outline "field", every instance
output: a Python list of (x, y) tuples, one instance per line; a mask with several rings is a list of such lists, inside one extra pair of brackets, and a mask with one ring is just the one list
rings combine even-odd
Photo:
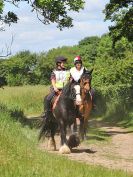
[[(43, 151), (39, 149), (38, 141), (37, 140), (38, 130), (33, 128), (32, 129), (27, 126), (23, 126), (20, 122), (15, 120), (19, 120), (23, 117), (32, 116), (37, 116), (41, 114), (43, 110), (43, 98), (48, 92), (48, 88), (44, 86), (26, 86), (24, 87), (5, 87), (5, 89), (0, 91), (0, 152), (0, 176), (5, 177), (33, 177), (31, 176), (44, 177), (52, 176), (59, 177), (70, 177), (68, 176), (75, 177), (75, 176), (82, 177), (131, 177), (132, 174), (125, 172), (121, 170), (116, 170), (108, 169), (104, 167), (95, 165), (89, 165), (82, 163), (70, 160), (66, 157), (53, 154)], [(100, 132), (92, 130), (93, 136), (97, 132), (99, 137), (104, 136)]]
[(48, 92), (49, 91), (48, 87), (44, 86), (27, 86), (23, 87), (5, 87), (5, 88), (3, 91), (1, 88), (0, 93), (0, 102), (4, 103), (3, 104), (8, 106), (8, 108), (15, 108), (19, 109), (23, 111), (25, 115), (37, 115), (42, 113), (43, 109), (43, 101), (44, 97)]

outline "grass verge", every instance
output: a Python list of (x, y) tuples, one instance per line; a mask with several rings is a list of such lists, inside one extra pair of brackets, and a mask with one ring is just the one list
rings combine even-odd
[(49, 91), (49, 87), (39, 85), (37, 86), (33, 86), (15, 87), (5, 87), (4, 89), (0, 89), (0, 102), (5, 104), (6, 105), (10, 108), (12, 109), (12, 107), (15, 108), (23, 110), (24, 114), (27, 115), (33, 116), (41, 114), (43, 110), (43, 101), (44, 97)]
[(0, 115), (0, 158), (0, 173), (2, 177), (30, 177), (34, 176), (39, 177), (47, 177), (51, 176), (60, 177), (70, 177), (68, 176), (75, 177), (75, 176), (82, 177), (131, 177), (131, 175), (127, 173), (121, 171), (111, 170), (101, 167), (89, 166), (85, 164), (80, 163), (68, 160), (67, 158), (58, 156), (45, 152), (43, 152), (37, 148), (37, 130), (30, 129), (26, 127), (22, 127), (20, 123), (12, 120), (12, 119), (8, 113), (3, 111)]

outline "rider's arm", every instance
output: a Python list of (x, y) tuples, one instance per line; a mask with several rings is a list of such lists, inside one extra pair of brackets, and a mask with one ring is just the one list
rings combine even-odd
[(54, 89), (56, 88), (56, 80), (55, 79), (51, 79), (51, 82)]
[(51, 83), (55, 92), (58, 92), (58, 90), (56, 86), (56, 77), (54, 73), (55, 72), (52, 72), (51, 77)]

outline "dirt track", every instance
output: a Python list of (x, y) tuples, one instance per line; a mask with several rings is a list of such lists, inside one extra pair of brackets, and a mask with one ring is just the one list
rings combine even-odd
[[(125, 129), (117, 127), (102, 127), (107, 135), (111, 137), (111, 140), (108, 142), (103, 142), (98, 143), (96, 142), (92, 144), (89, 145), (89, 144), (82, 143), (78, 148), (73, 149), (72, 153), (67, 155), (64, 156), (66, 156), (72, 160), (74, 160), (86, 163), (88, 164), (101, 165), (105, 167), (115, 169), (119, 169), (130, 172), (133, 172), (133, 131), (129, 131)], [(47, 149), (47, 142), (46, 142), (40, 145), (42, 149)], [(58, 149), (59, 147), (59, 138), (60, 137), (56, 136), (57, 148)], [(60, 154), (58, 153), (60, 152), (56, 151), (52, 153), (55, 153)]]

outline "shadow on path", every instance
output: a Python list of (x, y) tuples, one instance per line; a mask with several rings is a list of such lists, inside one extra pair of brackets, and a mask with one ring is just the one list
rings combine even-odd
[(84, 153), (84, 152), (89, 154), (93, 154), (97, 152), (98, 151), (94, 151), (90, 149), (86, 149), (84, 148), (82, 149), (72, 149), (71, 152), (74, 153)]

